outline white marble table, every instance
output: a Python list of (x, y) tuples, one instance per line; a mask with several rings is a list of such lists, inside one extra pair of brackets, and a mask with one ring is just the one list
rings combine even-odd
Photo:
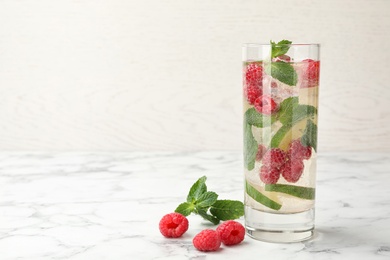
[(322, 154), (319, 160), (316, 221), (317, 234), (313, 240), (294, 244), (275, 244), (256, 241), (247, 237), (241, 245), (234, 247), (222, 247), (220, 251), (212, 253), (198, 252), (192, 245), (192, 237), (203, 229), (212, 227), (197, 216), (189, 216), (190, 229), (181, 239), (166, 239), (158, 232), (158, 222), (163, 215), (172, 211), (186, 197), (188, 188), (198, 178), (206, 174), (209, 189), (218, 192), (223, 199), (242, 199), (243, 193), (241, 157), (239, 153), (230, 152), (199, 152), (195, 153), (122, 153), (118, 154), (98, 153), (0, 153), (0, 259), (69, 259), (73, 260), (124, 259), (332, 259), (390, 259), (390, 154)]

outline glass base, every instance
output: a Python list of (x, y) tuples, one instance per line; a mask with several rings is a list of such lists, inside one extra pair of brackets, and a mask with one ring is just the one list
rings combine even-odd
[(268, 242), (281, 243), (291, 243), (298, 242), (310, 239), (314, 233), (314, 208), (303, 212), (286, 214), (278, 214), (260, 211), (247, 206), (245, 208), (245, 226), (248, 235), (254, 239)]

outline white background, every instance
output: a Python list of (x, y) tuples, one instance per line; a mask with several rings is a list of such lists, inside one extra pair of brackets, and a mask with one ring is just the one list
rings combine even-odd
[(129, 1), (125, 0), (38, 0), (32, 1), (0, 0), (0, 150), (60, 150), (130, 151), (173, 150), (183, 151), (204, 150), (240, 150), (242, 146), (241, 49), (242, 43), (289, 39), (296, 43), (322, 43), (319, 139), (319, 151), (359, 151), (390, 152), (390, 86), (389, 82), (390, 42), (390, 0), (338, 0), (322, 1), (298, 0), (294, 1), (256, 0), (247, 1), (231, 0), (216, 1), (160, 0)]

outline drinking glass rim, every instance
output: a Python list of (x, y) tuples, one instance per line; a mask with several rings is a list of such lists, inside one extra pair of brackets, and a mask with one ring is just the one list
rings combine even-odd
[[(252, 47), (267, 46), (271, 46), (271, 43), (245, 43), (244, 42), (243, 47)], [(320, 44), (318, 43), (293, 43), (289, 44), (284, 44), (282, 45), (295, 46), (316, 46), (320, 47)]]

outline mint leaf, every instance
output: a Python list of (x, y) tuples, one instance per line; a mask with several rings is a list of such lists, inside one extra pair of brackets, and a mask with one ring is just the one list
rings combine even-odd
[(304, 131), (297, 129), (292, 129), (294, 125), (301, 121), (305, 119), (309, 120), (312, 118), (314, 118), (317, 113), (317, 109), (313, 106), (307, 105), (300, 105), (298, 102), (298, 97), (291, 97), (286, 99), (281, 103), (277, 116), (276, 114), (277, 119), (284, 125), (273, 135), (271, 142), (271, 147), (278, 147), (283, 139), (290, 130), (295, 131)]
[(290, 47), (290, 45), (292, 42), (287, 40), (283, 40), (277, 43), (270, 41), (272, 48), (272, 52), (271, 54), (272, 58), (279, 57), (277, 56), (283, 55), (287, 53)]
[(267, 207), (275, 210), (279, 210), (282, 206), (282, 205), (270, 199), (263, 194), (261, 193), (247, 182), (245, 184), (246, 193), (256, 201)]
[(302, 137), (301, 136), (301, 141), (302, 145), (307, 146), (313, 147), (316, 152), (317, 150), (317, 125), (315, 124), (310, 120), (308, 120), (305, 130)]
[(206, 220), (210, 221), (211, 222), (216, 225), (219, 224), (220, 220), (217, 218), (213, 216), (208, 214), (207, 211), (203, 210), (204, 209), (201, 209), (197, 210), (197, 212), (200, 216)]
[(278, 113), (278, 117), (281, 123), (284, 124), (292, 124), (293, 110), (297, 105), (298, 107), (298, 101), (299, 103), (298, 97), (290, 97), (288, 98), (287, 98), (281, 102), (280, 107)]
[[(185, 216), (187, 216), (193, 213), (200, 215), (203, 218), (213, 223), (214, 224), (218, 224), (221, 220), (238, 218), (244, 214), (244, 211), (242, 202), (236, 201), (223, 201), (217, 200), (219, 195), (211, 191), (207, 191), (206, 180), (206, 176), (203, 176), (196, 181), (192, 186), (187, 197), (187, 202), (182, 203), (176, 208), (175, 212), (180, 213)], [(209, 210), (214, 213), (209, 214)]]
[(265, 66), (266, 73), (270, 75), (274, 78), (279, 80), (281, 82), (286, 84), (290, 86), (295, 86), (297, 83), (298, 76), (294, 68), (291, 64), (285, 62), (279, 61), (275, 62), (271, 62), (269, 65)]
[(255, 161), (258, 148), (258, 145), (256, 141), (253, 136), (252, 130), (250, 125), (244, 122), (244, 162), (245, 166), (249, 171), (253, 169), (254, 169)]
[(269, 116), (261, 114), (262, 113), (257, 112), (255, 108), (251, 108), (247, 110), (244, 115), (244, 120), (247, 124), (255, 126), (261, 128), (270, 126), (273, 122), (275, 118), (273, 116)]
[(187, 216), (191, 214), (194, 210), (194, 204), (186, 202), (182, 203), (175, 209), (175, 212), (179, 213), (185, 216)]
[(196, 201), (201, 195), (207, 191), (207, 187), (205, 183), (206, 179), (207, 179), (206, 176), (202, 176), (204, 177), (199, 178), (192, 186), (187, 197), (187, 202), (192, 203)]
[(197, 199), (197, 201), (195, 204), (196, 207), (199, 208), (207, 208), (214, 204), (217, 200), (218, 196), (215, 192), (209, 191), (204, 193)]
[(244, 205), (241, 201), (229, 200), (218, 200), (211, 206), (210, 211), (210, 213), (216, 217), (221, 220), (229, 220), (236, 219), (244, 215)]
[(299, 121), (307, 117), (313, 116), (317, 113), (317, 109), (313, 106), (307, 105), (301, 105), (297, 102), (299, 102), (298, 97), (289, 97), (291, 98), (286, 98), (280, 105), (279, 111), (278, 114), (278, 118), (282, 124), (287, 125), (285, 124), (289, 124), (293, 125)]

